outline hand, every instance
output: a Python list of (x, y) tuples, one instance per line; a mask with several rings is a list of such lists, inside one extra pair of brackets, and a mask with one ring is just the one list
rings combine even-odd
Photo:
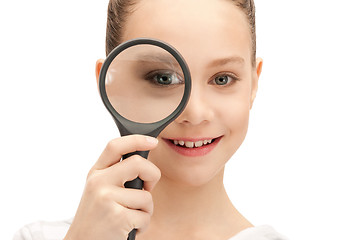
[[(150, 192), (159, 180), (161, 175), (160, 170), (151, 162), (138, 155), (134, 155), (120, 162), (122, 155), (136, 151), (142, 151), (154, 149), (157, 145), (157, 141), (155, 138), (139, 135), (132, 135), (114, 139), (108, 143), (105, 149), (95, 164), (91, 169), (88, 175), (83, 195), (76, 214), (67, 234), (64, 240), (126, 240), (129, 232), (135, 228), (140, 232), (144, 231), (148, 226), (153, 210), (153, 200)], [(132, 180), (139, 176), (144, 182), (144, 190), (130, 189), (124, 187), (125, 182)]]

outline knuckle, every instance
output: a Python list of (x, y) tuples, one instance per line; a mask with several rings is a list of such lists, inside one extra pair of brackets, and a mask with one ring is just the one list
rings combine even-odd
[(110, 140), (107, 144), (105, 148), (105, 150), (110, 152), (115, 151), (115, 148), (116, 150), (118, 144), (116, 139), (111, 139), (113, 140)]
[(102, 203), (104, 203), (112, 201), (113, 196), (112, 195), (111, 191), (107, 190), (106, 188), (102, 188), (97, 191), (97, 200)]
[(93, 168), (91, 168), (88, 173), (86, 178), (87, 180), (93, 176), (95, 174), (96, 170)]
[(113, 201), (113, 193), (107, 185), (106, 185), (97, 177), (91, 176), (88, 180), (86, 184), (85, 190), (85, 194), (91, 197), (96, 205), (103, 206), (103, 205)]
[(142, 166), (144, 164), (143, 161), (144, 159), (140, 156), (136, 154), (136, 155), (131, 156), (129, 159), (130, 160), (129, 163), (131, 162), (132, 165), (138, 167)]
[(86, 188), (90, 190), (92, 190), (96, 189), (98, 184), (97, 177), (93, 174), (91, 175), (89, 175), (86, 182)]
[(86, 182), (86, 187), (87, 191), (92, 192), (92, 193), (97, 191), (97, 190), (101, 188), (102, 182), (102, 180), (99, 174), (95, 174), (96, 173), (89, 175), (89, 176)]

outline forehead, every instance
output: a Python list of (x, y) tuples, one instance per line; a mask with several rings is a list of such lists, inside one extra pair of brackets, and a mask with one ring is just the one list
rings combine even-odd
[(251, 40), (249, 26), (246, 17), (240, 8), (236, 6), (229, 0), (140, 0), (135, 6), (131, 15), (127, 18), (124, 29), (123, 40), (127, 40), (139, 37), (146, 37), (159, 39), (169, 43), (180, 51), (187, 61), (195, 58), (199, 61), (202, 55), (204, 61), (208, 58), (215, 58), (218, 56), (226, 56), (235, 54), (240, 54), (246, 61), (250, 61), (251, 51)]

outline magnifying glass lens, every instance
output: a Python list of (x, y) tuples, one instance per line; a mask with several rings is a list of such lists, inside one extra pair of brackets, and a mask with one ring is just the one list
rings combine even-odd
[(185, 88), (184, 74), (180, 65), (176, 59), (168, 52), (164, 49), (154, 45), (146, 44), (140, 44), (128, 48), (119, 53), (110, 64), (106, 74), (105, 83), (105, 88), (107, 96), (113, 108), (123, 117), (131, 121), (141, 123), (151, 123), (159, 121), (169, 116), (179, 105), (184, 94)]

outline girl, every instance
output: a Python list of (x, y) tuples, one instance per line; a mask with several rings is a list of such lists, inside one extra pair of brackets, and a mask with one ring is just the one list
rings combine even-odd
[[(74, 219), (66, 222), (52, 223), (34, 223), (19, 231), (14, 239), (114, 240), (125, 240), (132, 229), (137, 228), (136, 240), (167, 239), (177, 240), (190, 239), (223, 240), (258, 239), (285, 239), (269, 226), (254, 226), (236, 210), (228, 197), (223, 184), (223, 177), (225, 164), (240, 146), (245, 137), (248, 126), (249, 113), (255, 98), (258, 86), (258, 81), (262, 68), (262, 59), (256, 57), (255, 8), (252, 0), (177, 0), (109, 0), (106, 48), (107, 54), (122, 42), (139, 37), (145, 37), (159, 39), (172, 45), (183, 55), (189, 66), (192, 77), (192, 93), (187, 106), (182, 114), (161, 133), (157, 139), (138, 135), (122, 137), (110, 141), (97, 161), (89, 172), (84, 192)], [(138, 176), (144, 181), (144, 190), (125, 189), (123, 184)], [(148, 161), (137, 155), (120, 162), (122, 155), (138, 150), (151, 150)], [(98, 80), (103, 60), (98, 60), (96, 64), (96, 76)]]

